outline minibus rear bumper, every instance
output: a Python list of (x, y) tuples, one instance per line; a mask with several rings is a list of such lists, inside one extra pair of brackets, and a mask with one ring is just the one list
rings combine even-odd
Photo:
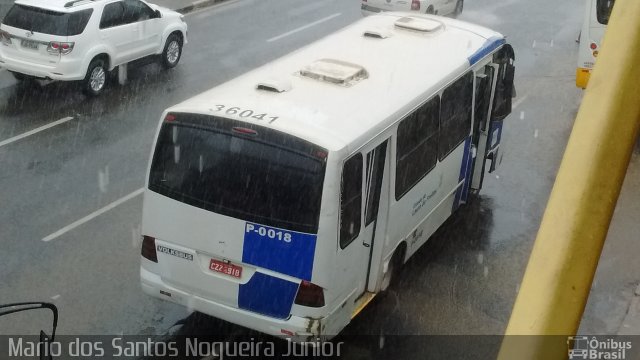
[[(291, 315), (288, 319), (279, 319), (266, 316), (218, 303), (176, 288), (164, 282), (160, 276), (142, 267), (140, 273), (142, 289), (147, 294), (154, 297), (179, 304), (199, 312), (273, 336), (285, 337), (295, 342), (314, 341), (320, 336), (327, 318), (313, 319)], [(331, 337), (323, 335), (324, 340)]]

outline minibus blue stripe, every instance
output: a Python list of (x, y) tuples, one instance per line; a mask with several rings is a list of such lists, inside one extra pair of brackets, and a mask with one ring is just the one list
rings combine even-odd
[(317, 235), (297, 232), (272, 227), (248, 222), (245, 225), (242, 262), (271, 270), (297, 278), (310, 281), (312, 276)]
[(466, 166), (464, 178), (465, 178), (465, 183), (463, 186), (462, 193), (460, 197), (460, 203), (467, 203), (473, 172), (472, 166), (473, 164), (473, 160), (471, 152), (471, 137), (469, 137), (465, 143), (466, 149)]
[(496, 49), (506, 43), (505, 39), (501, 37), (492, 37), (487, 39), (480, 49), (479, 49), (467, 59), (472, 66), (483, 58), (491, 53)]
[(239, 308), (277, 318), (284, 319), (290, 315), (291, 310), (299, 284), (258, 272), (256, 272), (248, 282), (239, 286), (238, 301)]

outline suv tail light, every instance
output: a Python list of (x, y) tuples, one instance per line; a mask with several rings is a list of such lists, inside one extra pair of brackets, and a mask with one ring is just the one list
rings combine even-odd
[(325, 305), (324, 300), (324, 292), (322, 288), (310, 282), (303, 280), (300, 285), (295, 300), (295, 304), (311, 307), (322, 307)]
[(8, 45), (12, 44), (11, 37), (11, 35), (7, 32), (3, 30), (0, 30), (0, 40), (3, 44)]
[(420, 1), (418, 0), (413, 0), (411, 6), (411, 10), (420, 10)]
[(47, 49), (48, 52), (54, 54), (60, 54), (65, 55), (71, 53), (74, 47), (74, 43), (72, 42), (50, 42)]
[(155, 243), (155, 238), (148, 236), (144, 235), (143, 238), (141, 251), (141, 255), (147, 259), (154, 262), (158, 263), (157, 256), (157, 255)]

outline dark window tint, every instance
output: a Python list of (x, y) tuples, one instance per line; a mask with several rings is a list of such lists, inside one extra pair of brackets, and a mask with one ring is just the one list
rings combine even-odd
[(84, 31), (93, 12), (93, 9), (89, 9), (85, 10), (79, 11), (70, 14), (68, 24), (68, 36), (72, 36), (81, 34)]
[(149, 189), (184, 203), (227, 216), (271, 226), (309, 233), (317, 233), (327, 151), (305, 141), (277, 131), (258, 126), (210, 116), (190, 114), (176, 114), (177, 120), (163, 124), (157, 142), (149, 179)]
[(361, 224), (362, 190), (363, 158), (359, 152), (346, 161), (343, 167), (341, 186), (341, 195), (340, 202), (341, 206), (340, 221), (340, 247), (345, 248), (359, 235)]
[(507, 44), (502, 47), (498, 52), (494, 54), (494, 63), (499, 64), (499, 68), (497, 74), (497, 78), (492, 113), (492, 121), (497, 120), (502, 120), (512, 112), (512, 99), (514, 92), (514, 77), (515, 73), (514, 58), (514, 53), (512, 47)]
[(610, 15), (614, 5), (615, 0), (598, 0), (596, 4), (596, 13), (598, 22), (602, 24), (608, 24)]
[(32, 7), (21, 5), (14, 5), (7, 14), (3, 21), (5, 25), (30, 31), (52, 35), (63, 36), (72, 36), (77, 35), (83, 32), (90, 18), (92, 13), (91, 9), (67, 13), (58, 12)]
[(399, 123), (397, 137), (397, 155), (396, 176), (395, 195), (397, 201), (434, 168), (437, 161), (438, 138), (439, 128), (438, 124), (440, 105), (440, 99), (436, 96)]
[(103, 29), (117, 26), (125, 24), (124, 11), (124, 4), (121, 2), (114, 2), (116, 3), (107, 4), (104, 8), (102, 16), (100, 23), (100, 29)]
[(372, 151), (367, 154), (367, 170), (366, 174), (367, 194), (365, 210), (365, 226), (367, 226), (375, 220), (377, 219), (379, 204), (380, 200), (382, 183), (384, 175), (384, 171), (387, 147), (387, 141), (378, 146)]
[(470, 133), (472, 118), (473, 74), (469, 72), (445, 89), (442, 95), (440, 121), (439, 147), (438, 149), (439, 159), (442, 160), (451, 152), (461, 144)]
[(140, 1), (136, 0), (125, 0), (124, 23), (130, 23), (147, 20), (151, 18), (154, 12), (145, 4)]
[(495, 69), (491, 66), (487, 65), (484, 69), (484, 73), (479, 73), (476, 75), (475, 108), (474, 120), (476, 124), (474, 136), (478, 137), (480, 133), (476, 129), (486, 130), (488, 122), (488, 113), (491, 102), (491, 95), (492, 85)]

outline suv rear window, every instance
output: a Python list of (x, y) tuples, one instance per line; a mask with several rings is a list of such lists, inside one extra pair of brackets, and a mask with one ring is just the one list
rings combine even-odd
[(90, 18), (93, 11), (92, 9), (82, 10), (70, 13), (65, 13), (21, 5), (14, 5), (7, 14), (3, 21), (5, 25), (39, 33), (61, 36), (72, 36), (81, 34), (84, 30)]

